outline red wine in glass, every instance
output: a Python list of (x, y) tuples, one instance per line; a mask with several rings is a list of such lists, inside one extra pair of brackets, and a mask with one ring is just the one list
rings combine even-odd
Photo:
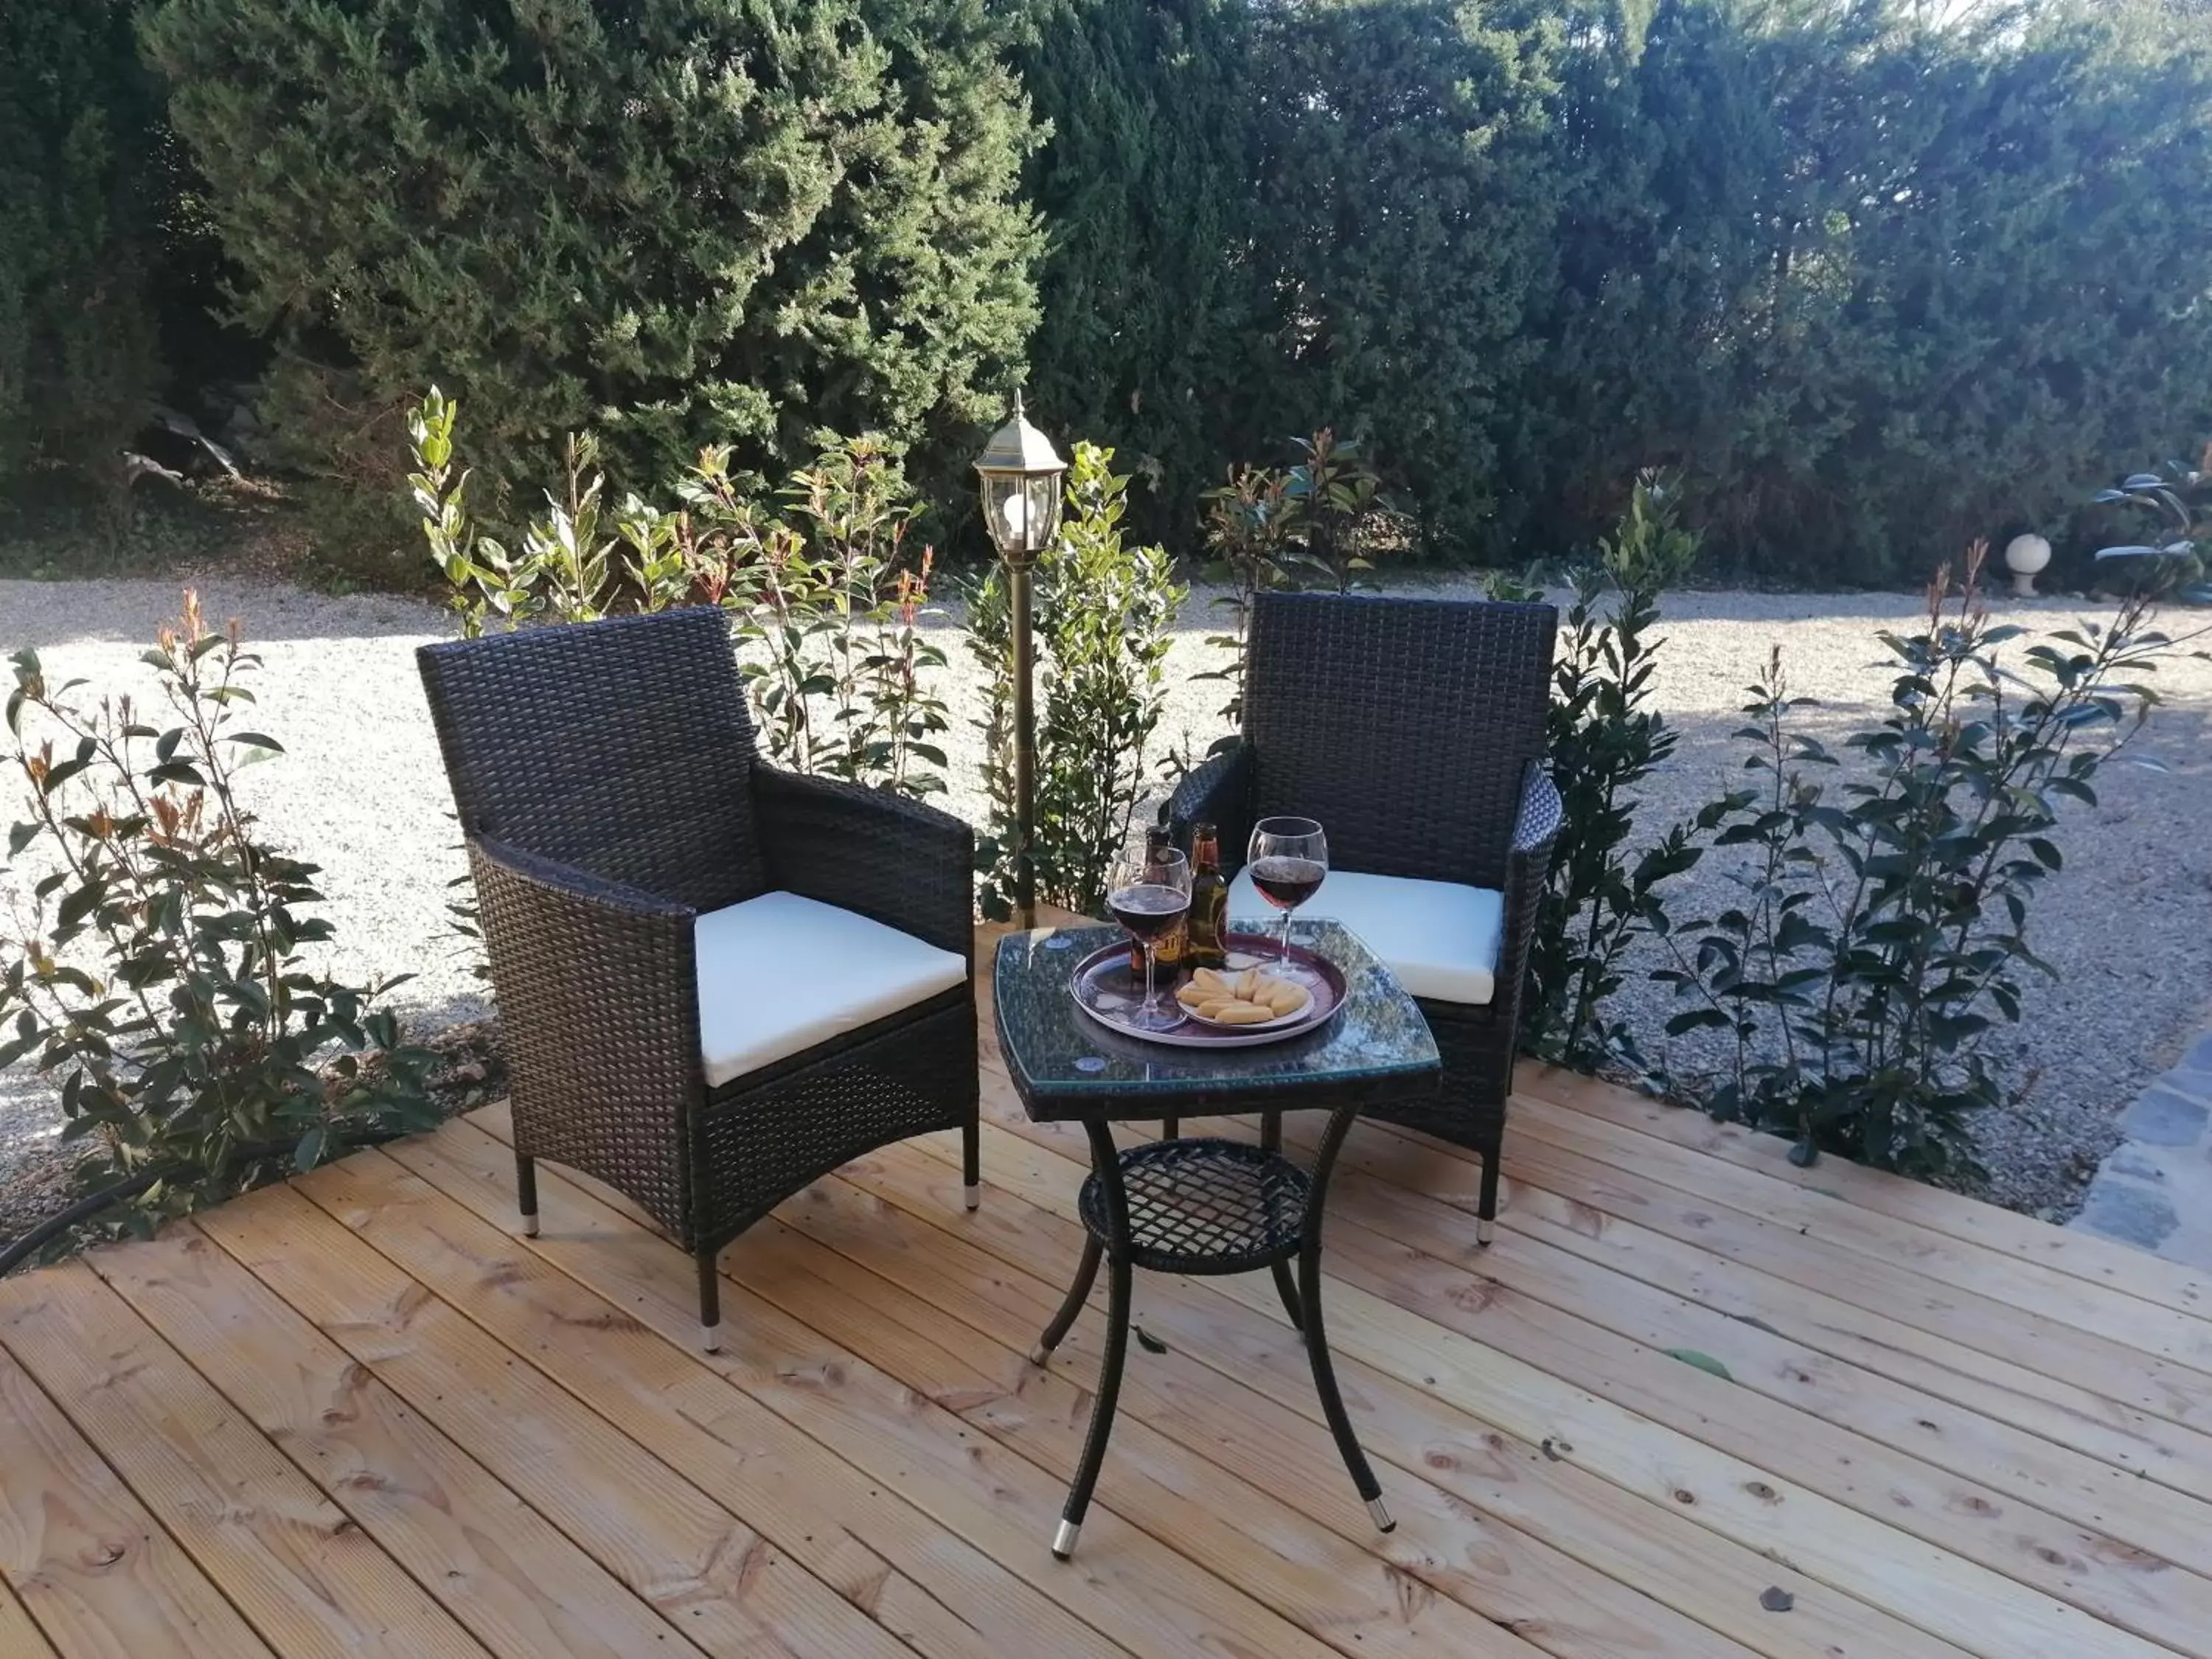
[(1322, 826), (1313, 819), (1292, 817), (1272, 817), (1261, 819), (1254, 827), (1248, 851), (1248, 866), (1255, 888), (1269, 905), (1284, 913), (1276, 975), (1310, 987), (1318, 982), (1316, 976), (1288, 957), (1292, 913), (1318, 892), (1328, 873), (1328, 847)]
[(1261, 857), (1252, 865), (1253, 885), (1271, 905), (1279, 909), (1295, 909), (1311, 897), (1320, 888), (1327, 874), (1326, 866), (1315, 860), (1287, 855)]
[(1109, 908), (1115, 921), (1139, 940), (1153, 941), (1165, 935), (1183, 916), (1188, 908), (1188, 895), (1166, 884), (1142, 884), (1118, 889), (1109, 896)]
[(1158, 945), (1182, 923), (1189, 908), (1192, 878), (1186, 855), (1171, 847), (1126, 854), (1118, 863), (1108, 896), (1108, 907), (1115, 921), (1142, 947), (1144, 957), (1144, 1000), (1130, 1022), (1141, 1030), (1164, 1030), (1182, 1022), (1181, 1008), (1161, 1009), (1157, 998)]

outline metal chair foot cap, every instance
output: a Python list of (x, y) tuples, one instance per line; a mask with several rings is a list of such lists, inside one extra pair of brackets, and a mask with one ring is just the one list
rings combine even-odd
[(1029, 1362), (1035, 1366), (1042, 1367), (1048, 1364), (1053, 1350), (1042, 1345), (1032, 1347), (1028, 1355)]
[(533, 1238), (538, 1237), (540, 1232), (539, 1217), (534, 1212), (522, 1214), (520, 1220), (520, 1229), (522, 1237)]
[(1486, 1218), (1478, 1218), (1476, 1231), (1476, 1240), (1479, 1245), (1487, 1246), (1494, 1239), (1495, 1220)]
[(1079, 1539), (1081, 1528), (1080, 1524), (1062, 1520), (1056, 1529), (1051, 1547), (1051, 1552), (1056, 1559), (1063, 1561), (1069, 1559)]
[(1378, 1529), (1386, 1534), (1394, 1530), (1395, 1523), (1381, 1498), (1377, 1497), (1366, 1500), (1366, 1506)]
[(712, 1324), (702, 1324), (700, 1328), (700, 1340), (702, 1352), (708, 1353), (720, 1352), (721, 1345), (721, 1323), (718, 1321)]
[(979, 1183), (969, 1183), (963, 1186), (963, 1207), (969, 1212), (979, 1208), (981, 1188)]

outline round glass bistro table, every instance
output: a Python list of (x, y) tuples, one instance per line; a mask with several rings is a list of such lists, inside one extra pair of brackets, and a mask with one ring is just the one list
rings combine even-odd
[[(1344, 1139), (1363, 1108), (1432, 1096), (1441, 1078), (1438, 1052), (1419, 1009), (1357, 937), (1332, 921), (1297, 921), (1292, 938), (1341, 968), (1347, 981), (1344, 1004), (1321, 1028), (1277, 1044), (1221, 1049), (1165, 1047), (1109, 1031), (1078, 1010), (1067, 988), (1075, 963), (1124, 935), (1108, 925), (1039, 928), (1000, 939), (993, 978), (1000, 1051), (1025, 1110), (1034, 1121), (1082, 1122), (1093, 1159), (1077, 1206), (1087, 1237), (1077, 1277), (1030, 1358), (1042, 1365), (1075, 1322), (1104, 1263), (1109, 1285), (1108, 1328), (1089, 1431), (1051, 1549), (1063, 1561), (1075, 1548), (1110, 1437), (1126, 1355), (1134, 1268), (1200, 1276), (1270, 1270), (1291, 1322), (1303, 1334), (1321, 1404), (1357, 1491), (1382, 1531), (1394, 1525), (1340, 1396), (1327, 1344), (1321, 1300), (1322, 1222), (1329, 1178)], [(1310, 1169), (1280, 1151), (1279, 1113), (1327, 1109), (1329, 1119)], [(1176, 1134), (1182, 1116), (1261, 1113), (1261, 1143)], [(1160, 1121), (1166, 1137), (1119, 1150), (1111, 1126), (1127, 1121)]]

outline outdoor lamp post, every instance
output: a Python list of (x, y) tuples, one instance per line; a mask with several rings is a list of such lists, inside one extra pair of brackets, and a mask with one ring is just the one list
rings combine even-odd
[(1050, 544), (1059, 524), (1064, 461), (1046, 437), (1026, 420), (1018, 387), (1011, 418), (994, 434), (976, 463), (985, 525), (1007, 571), (1013, 683), (1014, 790), (1016, 825), (1015, 879), (1018, 920), (1024, 929), (1036, 924), (1033, 849), (1035, 829), (1035, 734), (1030, 574), (1036, 555)]

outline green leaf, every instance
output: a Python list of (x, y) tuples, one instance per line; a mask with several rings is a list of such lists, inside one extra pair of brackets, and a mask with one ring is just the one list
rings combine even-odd
[(1722, 1362), (1702, 1352), (1692, 1349), (1668, 1349), (1664, 1351), (1668, 1357), (1726, 1381), (1733, 1381), (1732, 1374)]
[(318, 1125), (304, 1133), (296, 1146), (293, 1163), (296, 1171), (303, 1175), (312, 1170), (320, 1163), (328, 1136), (326, 1126)]

